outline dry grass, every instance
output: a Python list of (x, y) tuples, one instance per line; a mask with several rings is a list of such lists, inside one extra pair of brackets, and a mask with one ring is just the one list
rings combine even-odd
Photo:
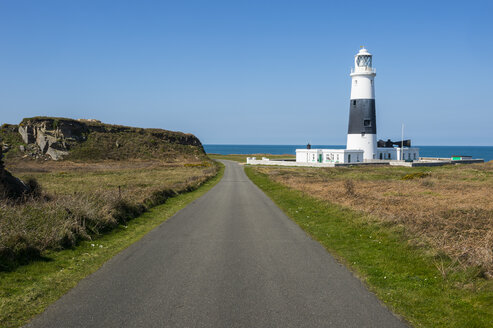
[(445, 276), (452, 267), (444, 267), (439, 254), (445, 254), (454, 260), (459, 266), (480, 268), (480, 275), (493, 278), (493, 162), (482, 164), (450, 166), (435, 168), (354, 167), (350, 168), (327, 168), (329, 169), (262, 167), (257, 169), (276, 181), (315, 197), (368, 213), (373, 220), (394, 226), (404, 231), (409, 238), (409, 242), (418, 246), (431, 246), (431, 250), (437, 257), (437, 266)]
[(149, 162), (137, 161), (113, 162), (109, 161), (94, 163), (49, 162), (41, 163), (26, 161), (7, 168), (22, 179), (36, 179), (42, 189), (40, 197), (29, 199), (23, 203), (0, 202), (0, 270), (9, 270), (40, 256), (46, 249), (61, 249), (74, 246), (80, 239), (89, 239), (93, 236), (110, 230), (137, 216), (151, 207), (165, 202), (168, 198), (180, 193), (193, 190), (217, 173), (217, 167), (210, 162), (184, 163), (167, 163), (155, 161)]

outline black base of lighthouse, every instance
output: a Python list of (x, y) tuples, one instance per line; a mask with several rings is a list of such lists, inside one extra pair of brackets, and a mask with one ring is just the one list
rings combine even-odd
[(352, 99), (350, 102), (350, 112), (349, 119), (348, 134), (358, 134), (362, 133), (369, 134), (376, 134), (376, 118), (375, 103), (375, 99)]

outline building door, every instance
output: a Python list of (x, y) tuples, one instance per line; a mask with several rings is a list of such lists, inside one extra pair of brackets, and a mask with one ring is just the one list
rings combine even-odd
[(322, 163), (323, 159), (323, 158), (322, 154), (319, 154), (318, 161), (320, 163)]
[(351, 161), (351, 154), (348, 154), (348, 163), (352, 162)]

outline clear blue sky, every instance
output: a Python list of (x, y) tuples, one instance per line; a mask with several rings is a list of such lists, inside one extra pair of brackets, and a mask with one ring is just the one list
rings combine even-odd
[(108, 123), (161, 128), (193, 133), (205, 143), (278, 144), (345, 144), (349, 106), (350, 80), (349, 74), (354, 55), (362, 44), (374, 55), (378, 138), (400, 138), (401, 122), (406, 124), (406, 134), (416, 145), (493, 145), (493, 1), (267, 1), (197, 1), (17, 0), (0, 0), (0, 122), (17, 123), (24, 117), (40, 115), (80, 118), (96, 118)]

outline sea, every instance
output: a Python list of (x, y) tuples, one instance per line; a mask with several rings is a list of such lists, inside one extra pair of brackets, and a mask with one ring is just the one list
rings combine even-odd
[[(203, 144), (206, 153), (227, 155), (232, 154), (295, 154), (295, 150), (301, 148), (306, 148), (306, 145), (242, 145), (220, 144)], [(420, 148), (420, 156), (425, 157), (435, 157), (448, 158), (454, 155), (471, 156), (474, 158), (484, 159), (486, 161), (484, 162), (493, 160), (493, 146), (412, 146)], [(312, 148), (321, 148), (344, 149), (346, 145), (312, 145)]]

